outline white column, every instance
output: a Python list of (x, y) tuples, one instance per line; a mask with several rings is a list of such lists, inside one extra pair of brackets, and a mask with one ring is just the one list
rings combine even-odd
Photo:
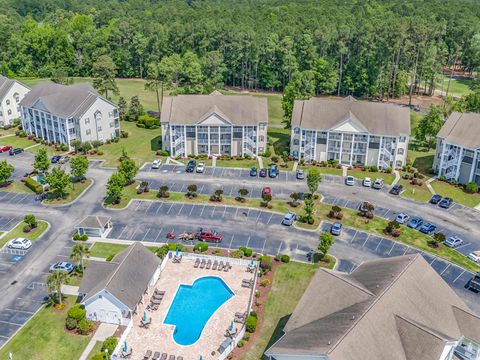
[(233, 125), (229, 128), (231, 128), (231, 134), (230, 149), (230, 154), (228, 155), (232, 156), (233, 152)]
[(474, 181), (474, 175), (476, 167), (476, 165), (478, 157), (478, 150), (475, 149), (474, 152), (473, 160), (472, 165), (472, 169), (471, 167), (469, 178), (469, 182)]
[(210, 155), (210, 126), (207, 126), (207, 139), (208, 149), (207, 153), (209, 157)]
[(370, 139), (370, 134), (368, 134), (367, 137), (367, 141), (365, 155), (365, 160), (364, 165), (367, 165), (368, 163), (368, 155)]
[(460, 169), (461, 164), (463, 156), (464, 150), (464, 148), (462, 147), (460, 147), (460, 155), (458, 159), (456, 171), (455, 176), (455, 180), (458, 181)]
[(327, 133), (326, 148), (326, 161), (330, 160), (328, 159), (329, 147), (329, 136), (330, 132), (328, 130)]
[(355, 135), (356, 134), (352, 134), (351, 150), (350, 157), (350, 166), (352, 165), (353, 155), (354, 147), (355, 141), (354, 143)]
[[(66, 124), (66, 131), (67, 139), (67, 143), (69, 147), (69, 150), (71, 150), (71, 146), (70, 143), (71, 143), (69, 130), (68, 126), (69, 122), (68, 124), (68, 119), (64, 119)], [(61, 131), (61, 125), (59, 120), (58, 120), (59, 122), (59, 131)], [(57, 118), (59, 119), (61, 118)]]
[(183, 126), (184, 130), (183, 144), (184, 150), (184, 156), (185, 156), (189, 155), (187, 153), (187, 147), (188, 143), (187, 145), (186, 129), (186, 125)]
[(442, 170), (444, 159), (445, 154), (446, 142), (445, 140), (442, 140), (442, 147), (440, 155), (440, 161), (438, 171), (438, 177), (442, 176)]
[(259, 143), (258, 133), (259, 129), (257, 124), (256, 129), (256, 148), (255, 155), (259, 156), (258, 155), (258, 141)]
[(304, 147), (302, 144), (303, 141), (304, 131), (303, 129), (300, 129), (300, 133), (299, 146), (299, 158), (300, 160), (303, 156), (304, 157), (303, 151)]
[(218, 154), (221, 154), (221, 128), (222, 127), (218, 126)]
[(198, 155), (198, 145), (199, 147), (198, 142), (199, 144), (198, 136), (198, 132), (197, 125), (195, 125), (195, 132), (194, 149), (194, 154), (197, 155)]
[(380, 167), (379, 161), (380, 161), (381, 152), (382, 148), (383, 136), (380, 136), (379, 149), (379, 151), (377, 161), (377, 167)]
[(339, 148), (340, 152), (339, 159), (339, 164), (342, 164), (342, 159), (343, 143), (343, 135), (345, 134), (341, 133), (340, 144), (340, 150)]
[(174, 153), (173, 134), (173, 126), (169, 124), (168, 125), (170, 141), (170, 154), (171, 156), (175, 156)]
[(316, 155), (317, 153), (317, 140), (318, 132), (316, 129), (314, 132), (314, 149), (313, 160), (317, 161)]
[(245, 128), (246, 127), (242, 126), (242, 151), (241, 155), (243, 158), (244, 154), (245, 140)]

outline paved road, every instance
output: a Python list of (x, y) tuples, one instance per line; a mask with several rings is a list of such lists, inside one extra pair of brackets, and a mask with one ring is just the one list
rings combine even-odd
[[(68, 259), (72, 244), (70, 238), (74, 225), (87, 214), (112, 215), (114, 228), (110, 236), (132, 240), (149, 240), (158, 243), (165, 241), (164, 235), (167, 230), (178, 232), (194, 229), (201, 226), (218, 227), (225, 236), (223, 245), (234, 250), (241, 245), (246, 245), (260, 252), (291, 254), (294, 259), (305, 260), (308, 252), (316, 246), (318, 233), (280, 226), (281, 216), (256, 210), (246, 210), (224, 206), (158, 203), (134, 201), (128, 209), (120, 211), (106, 210), (100, 205), (107, 179), (114, 170), (99, 167), (100, 162), (94, 162), (88, 176), (96, 180), (89, 190), (75, 205), (60, 207), (47, 207), (35, 201), (33, 195), (4, 193), (0, 192), (0, 231), (8, 230), (26, 214), (31, 212), (52, 225), (43, 237), (35, 241), (31, 249), (24, 254), (0, 253), (0, 346), (40, 307), (47, 292), (44, 284), (49, 265), (54, 262)], [(325, 197), (325, 201), (350, 207), (361, 201), (368, 200), (374, 203), (382, 216), (389, 217), (399, 212), (406, 212), (413, 216), (420, 215), (428, 221), (435, 222), (448, 232), (462, 236), (472, 248), (480, 248), (480, 216), (475, 211), (458, 206), (447, 211), (425, 204), (420, 204), (390, 196), (385, 190), (377, 191), (360, 187), (345, 187), (339, 177), (325, 176), (319, 190)], [(275, 194), (287, 195), (295, 191), (307, 191), (305, 182), (296, 180), (293, 174), (282, 172), (278, 179), (248, 177), (248, 170), (210, 169), (204, 174), (185, 174), (182, 169), (171, 166), (172, 170), (164, 169), (155, 172), (144, 170), (137, 177), (157, 184), (169, 182), (178, 187), (193, 181), (199, 186), (203, 185), (206, 193), (222, 185), (225, 192), (233, 195), (238, 188), (247, 186), (256, 197), (263, 186), (270, 186)], [(402, 253), (403, 245), (397, 244), (390, 245), (373, 237), (361, 243), (362, 235), (357, 235), (354, 241), (338, 240), (331, 250), (340, 260), (339, 266), (341, 270), (349, 271), (366, 259)], [(468, 274), (457, 275), (457, 268), (450, 266), (443, 269), (434, 261), (432, 265), (445, 278), (452, 278), (451, 285), (463, 299), (479, 312), (478, 295), (472, 305), (471, 296), (462, 287)], [(28, 163), (34, 159), (30, 153), (7, 159), (19, 168), (19, 174), (30, 169)]]

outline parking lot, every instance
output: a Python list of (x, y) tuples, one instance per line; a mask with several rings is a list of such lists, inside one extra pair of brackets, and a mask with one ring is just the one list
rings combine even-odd
[(0, 191), (0, 202), (5, 203), (15, 204), (22, 205), (32, 204), (36, 203), (36, 195), (31, 193), (24, 193), (4, 192)]
[[(16, 226), (18, 222), (22, 220), (22, 219), (16, 216), (0, 216), (0, 231), (5, 232), (9, 231), (15, 226)], [(1, 192), (0, 195), (1, 197)]]
[[(7, 160), (7, 162), (13, 165), (15, 169), (12, 175), (11, 180), (18, 181), (22, 178), (25, 173), (31, 171), (34, 158), (33, 154), (25, 151), (25, 152), (18, 154), (14, 156), (10, 156), (8, 152), (0, 153), (0, 160)], [(1, 138), (0, 143), (1, 145)]]

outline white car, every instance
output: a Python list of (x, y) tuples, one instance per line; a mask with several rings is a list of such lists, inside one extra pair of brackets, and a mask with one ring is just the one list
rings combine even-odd
[(349, 186), (353, 186), (355, 184), (355, 180), (353, 176), (347, 176), (345, 180), (345, 184)]
[(382, 188), (384, 184), (384, 180), (381, 178), (377, 178), (374, 183), (372, 187), (373, 187), (373, 188), (378, 190)]
[(372, 182), (371, 178), (367, 177), (365, 179), (364, 177), (363, 183), (362, 181), (363, 186), (367, 187), (371, 187), (372, 186)]
[(478, 251), (474, 251), (468, 255), (468, 259), (469, 258), (474, 261), (478, 263), (480, 263), (480, 250), (476, 250)]
[(401, 213), (399, 214), (398, 214), (395, 220), (399, 223), (402, 224), (406, 224), (408, 221), (410, 217), (407, 214)]
[(27, 239), (23, 238), (17, 238), (12, 240), (7, 244), (8, 248), (25, 250), (31, 247), (32, 245), (31, 241)]
[(294, 212), (291, 212), (287, 213), (282, 221), (282, 224), (287, 226), (291, 226), (295, 220), (296, 218), (296, 213)]
[(456, 236), (451, 236), (447, 238), (444, 243), (448, 246), (452, 248), (459, 246), (462, 244), (463, 244), (463, 240)]
[(152, 169), (159, 169), (162, 163), (162, 161), (160, 160), (154, 160), (152, 164)]
[(200, 162), (196, 167), (196, 172), (199, 173), (203, 173), (205, 170), (205, 164), (204, 162)]

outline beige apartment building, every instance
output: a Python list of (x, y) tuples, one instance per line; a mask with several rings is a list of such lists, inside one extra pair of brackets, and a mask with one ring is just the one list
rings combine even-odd
[(266, 98), (238, 95), (223, 95), (217, 91), (209, 95), (182, 95), (164, 98), (161, 112), (162, 149), (170, 151), (171, 156), (181, 156), (205, 154), (209, 156), (227, 155), (234, 156), (254, 156), (266, 152), (267, 142), (268, 108)]

